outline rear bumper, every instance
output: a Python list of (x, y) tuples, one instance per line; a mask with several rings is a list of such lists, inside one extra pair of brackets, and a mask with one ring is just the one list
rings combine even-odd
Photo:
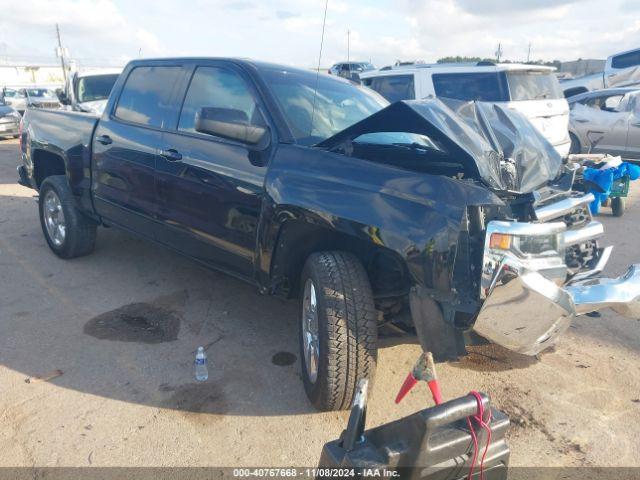
[(502, 262), (496, 274), (490, 291), (479, 313), (473, 328), (475, 332), (491, 341), (522, 354), (533, 355), (552, 345), (561, 334), (567, 329), (573, 317), (605, 308), (611, 308), (618, 313), (631, 318), (640, 318), (640, 264), (632, 265), (623, 276), (614, 279), (604, 278), (585, 278), (560, 286), (545, 277), (539, 272), (526, 268), (515, 259), (509, 258)]
[(18, 178), (18, 182), (19, 184), (28, 188), (34, 188), (31, 184), (31, 182), (27, 173), (26, 168), (22, 165), (17, 167)]

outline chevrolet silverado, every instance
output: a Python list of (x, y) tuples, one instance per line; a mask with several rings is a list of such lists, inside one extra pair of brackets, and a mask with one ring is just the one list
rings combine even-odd
[(495, 104), (435, 99), (389, 103), (373, 91), (329, 75), (265, 63), (224, 58), (180, 58), (131, 61), (117, 80), (101, 118), (79, 112), (27, 110), (21, 126), (20, 183), (38, 191), (41, 226), (48, 245), (56, 255), (67, 260), (93, 251), (98, 226), (114, 226), (167, 246), (202, 263), (255, 284), (259, 292), (299, 298), (299, 338), (303, 384), (309, 399), (318, 409), (348, 409), (360, 378), (372, 378), (376, 366), (378, 328), (392, 325), (418, 336), (421, 346), (441, 360), (465, 355), (467, 345), (492, 342), (531, 356), (552, 345), (574, 317), (609, 307), (622, 314), (640, 318), (640, 272), (635, 264), (618, 279), (598, 278), (612, 251), (597, 244), (604, 227), (588, 213), (592, 195), (572, 189), (577, 168), (563, 160), (553, 147), (522, 115)]

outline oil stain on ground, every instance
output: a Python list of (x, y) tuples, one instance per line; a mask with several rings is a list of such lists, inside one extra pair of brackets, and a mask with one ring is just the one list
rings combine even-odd
[(291, 365), (296, 362), (297, 358), (294, 354), (286, 351), (281, 351), (272, 356), (272, 364), (279, 366), (286, 366)]
[(176, 340), (180, 329), (181, 320), (173, 311), (165, 307), (147, 303), (132, 303), (94, 317), (85, 324), (84, 333), (99, 339), (104, 340), (157, 344)]
[(161, 385), (159, 390), (164, 393), (171, 393), (171, 396), (162, 402), (160, 407), (174, 409), (192, 413), (219, 414), (224, 414), (227, 409), (227, 401), (223, 391), (216, 383), (208, 382), (192, 383), (174, 387), (166, 384)]

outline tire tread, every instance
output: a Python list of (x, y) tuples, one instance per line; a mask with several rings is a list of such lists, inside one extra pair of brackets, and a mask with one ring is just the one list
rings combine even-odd
[(323, 410), (342, 410), (350, 407), (359, 380), (363, 378), (373, 379), (377, 358), (377, 317), (370, 285), (366, 272), (357, 257), (350, 253), (338, 251), (319, 252), (310, 256), (308, 262), (319, 282), (327, 321), (327, 362), (326, 391), (320, 393), (316, 406)]

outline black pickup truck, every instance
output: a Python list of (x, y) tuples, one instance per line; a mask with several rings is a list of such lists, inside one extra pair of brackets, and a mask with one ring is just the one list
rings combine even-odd
[(520, 114), (492, 104), (451, 102), (435, 99), (388, 103), (372, 91), (339, 78), (288, 67), (235, 59), (185, 58), (131, 61), (117, 81), (101, 119), (79, 112), (28, 110), (22, 122), (20, 183), (38, 190), (41, 225), (49, 246), (58, 257), (71, 258), (92, 252), (98, 225), (117, 227), (170, 247), (202, 263), (254, 283), (261, 293), (300, 298), (299, 337), (304, 386), (311, 401), (320, 409), (347, 409), (359, 379), (375, 374), (378, 328), (388, 324), (416, 334), (423, 348), (442, 360), (466, 354), (465, 345), (490, 341), (530, 356), (548, 347), (567, 328), (572, 317), (608, 307), (628, 316), (640, 317), (640, 269), (634, 265), (619, 279), (597, 279), (612, 250), (599, 247), (596, 240), (604, 228), (588, 214), (593, 195), (572, 191), (577, 168), (560, 158), (554, 149)]

